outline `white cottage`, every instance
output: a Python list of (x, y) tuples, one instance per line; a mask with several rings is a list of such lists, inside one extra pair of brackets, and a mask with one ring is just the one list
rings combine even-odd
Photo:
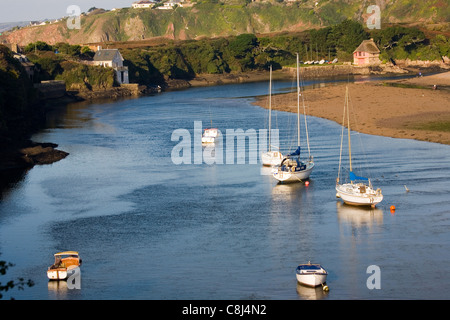
[(133, 2), (132, 7), (136, 9), (139, 8), (151, 8), (157, 2), (153, 1), (143, 0), (141, 1)]
[(116, 76), (117, 80), (120, 84), (129, 84), (128, 71), (128, 67), (122, 65), (124, 60), (118, 49), (99, 49), (96, 53), (93, 59), (95, 65), (97, 65), (105, 67), (109, 67), (113, 68), (116, 72)]

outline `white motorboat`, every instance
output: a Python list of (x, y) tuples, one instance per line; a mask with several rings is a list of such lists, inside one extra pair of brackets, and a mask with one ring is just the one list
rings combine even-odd
[[(279, 166), (273, 167), (272, 174), (274, 178), (281, 182), (301, 182), (309, 178), (312, 171), (315, 165), (310, 152), (308, 130), (306, 116), (306, 108), (304, 103), (303, 96), (300, 92), (298, 53), (297, 56), (297, 144), (298, 146), (296, 151), (286, 156), (282, 161)], [(303, 103), (306, 138), (308, 149), (309, 159), (305, 161), (301, 159), (300, 132), (300, 97), (302, 97)]]
[(328, 273), (320, 264), (312, 264), (309, 262), (306, 264), (302, 264), (297, 267), (296, 272), (296, 277), (298, 282), (304, 285), (311, 287), (315, 287), (326, 284), (327, 277)]
[[(342, 199), (347, 205), (370, 206), (374, 207), (384, 199), (380, 188), (375, 190), (372, 185), (370, 179), (358, 176), (353, 172), (352, 165), (351, 145), (349, 113), (348, 98), (348, 88), (347, 86), (345, 100), (343, 121), (341, 139), (341, 148), (340, 155), (338, 176), (336, 180), (336, 197)], [(340, 173), (342, 153), (345, 119), (347, 115), (348, 144), (349, 154), (349, 176), (350, 182), (346, 183), (340, 184)]]
[(202, 144), (208, 144), (215, 143), (218, 136), (219, 136), (219, 132), (217, 128), (208, 128), (204, 130), (202, 137)]
[(271, 103), (272, 83), (272, 65), (270, 66), (269, 97), (269, 129), (268, 127), (269, 140), (268, 138), (269, 147), (267, 152), (262, 153), (261, 158), (261, 159), (263, 166), (276, 166), (280, 165), (281, 161), (283, 160), (283, 156), (281, 152), (279, 151), (274, 151), (272, 150), (271, 137), (271, 115), (272, 107)]

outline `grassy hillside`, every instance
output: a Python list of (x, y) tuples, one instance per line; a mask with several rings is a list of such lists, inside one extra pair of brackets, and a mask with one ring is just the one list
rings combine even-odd
[[(371, 14), (366, 12), (372, 1), (348, 0), (299, 0), (295, 2), (253, 2), (241, 0), (234, 0), (227, 3), (216, 1), (197, 1), (192, 6), (178, 7), (173, 10), (143, 9), (125, 8), (108, 12), (94, 11), (81, 17), (81, 29), (69, 30), (66, 21), (42, 26), (21, 28), (4, 36), (8, 42), (24, 45), (39, 40), (53, 44), (59, 42), (67, 42), (73, 44), (80, 44), (110, 41), (134, 41), (159, 37), (184, 40), (234, 35), (245, 33), (264, 34), (283, 31), (298, 32), (313, 28), (325, 27), (339, 23), (346, 19), (350, 19), (364, 23)], [(377, 0), (381, 10), (381, 23), (420, 23), (438, 28), (448, 28), (450, 14), (448, 0)]]

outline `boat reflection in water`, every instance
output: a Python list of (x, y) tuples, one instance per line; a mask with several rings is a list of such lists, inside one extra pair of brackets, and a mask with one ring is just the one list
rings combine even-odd
[(326, 298), (329, 293), (330, 292), (323, 290), (322, 286), (316, 287), (310, 287), (303, 285), (298, 282), (297, 283), (297, 292), (300, 297), (305, 300), (318, 300)]
[(70, 287), (66, 281), (48, 281), (48, 299), (51, 300), (59, 300), (76, 299), (80, 299), (81, 295), (81, 290), (77, 290)]
[(367, 207), (363, 207), (348, 205), (341, 202), (336, 203), (337, 208), (338, 220), (341, 225), (349, 225), (354, 228), (371, 227), (383, 224), (383, 210), (378, 208)]
[(272, 187), (272, 197), (274, 200), (285, 201), (291, 201), (294, 206), (298, 206), (299, 202), (305, 204), (304, 201), (307, 201), (310, 197), (308, 191), (308, 187), (304, 183), (286, 184), (282, 183), (278, 183)]

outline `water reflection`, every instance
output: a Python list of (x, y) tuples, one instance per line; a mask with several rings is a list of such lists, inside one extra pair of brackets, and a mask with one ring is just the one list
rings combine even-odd
[[(297, 183), (278, 183), (272, 187), (272, 196), (274, 200), (293, 201), (297, 204), (301, 202), (305, 196), (305, 191), (306, 193), (307, 188), (304, 183), (301, 182)], [(271, 179), (274, 181), (276, 179)]]
[(354, 228), (371, 227), (383, 224), (383, 210), (378, 208), (350, 206), (339, 201), (336, 203), (338, 218), (340, 225), (349, 225)]
[(324, 299), (328, 294), (328, 292), (324, 291), (322, 287), (323, 286), (319, 286), (314, 288), (305, 286), (297, 282), (297, 292), (300, 297), (305, 300), (317, 300)]
[(48, 281), (48, 298), (52, 300), (64, 300), (81, 294), (81, 290), (79, 289), (69, 289), (67, 282), (65, 281), (59, 280), (61, 281)]

